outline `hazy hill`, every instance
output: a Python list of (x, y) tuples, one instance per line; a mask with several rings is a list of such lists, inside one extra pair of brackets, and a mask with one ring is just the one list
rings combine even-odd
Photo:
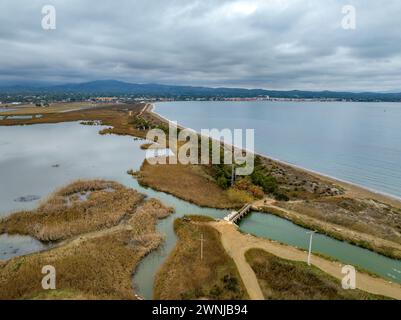
[(323, 98), (346, 99), (369, 101), (373, 101), (377, 100), (384, 101), (401, 101), (401, 93), (386, 93), (364, 92), (360, 93), (325, 91), (301, 91), (297, 90), (289, 91), (279, 91), (259, 89), (227, 88), (222, 87), (218, 88), (168, 85), (154, 84), (136, 84), (113, 80), (99, 80), (89, 82), (74, 84), (67, 84), (52, 86), (34, 86), (24, 85), (4, 87), (0, 87), (0, 94), (38, 94), (42, 93), (55, 94), (61, 94), (70, 93), (74, 94), (121, 95), (141, 95), (171, 97), (246, 97), (267, 96), (281, 98)]

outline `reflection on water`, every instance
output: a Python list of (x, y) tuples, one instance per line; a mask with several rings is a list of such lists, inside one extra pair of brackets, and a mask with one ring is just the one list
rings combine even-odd
[(130, 169), (138, 170), (145, 156), (145, 151), (139, 149), (142, 142), (131, 137), (111, 135), (100, 136), (97, 132), (104, 127), (98, 126), (84, 126), (77, 123), (62, 123), (24, 126), (0, 127), (0, 176), (2, 181), (0, 185), (0, 217), (5, 215), (12, 211), (34, 208), (38, 204), (38, 200), (29, 202), (17, 202), (13, 200), (29, 195), (35, 195), (44, 198), (56, 189), (78, 179), (90, 179), (97, 178), (119, 180), (126, 175), (126, 171)]
[(49, 247), (48, 246), (33, 238), (29, 236), (12, 235), (2, 234), (0, 237), (0, 260), (6, 260), (10, 259), (14, 257), (20, 256), (35, 252), (41, 251)]

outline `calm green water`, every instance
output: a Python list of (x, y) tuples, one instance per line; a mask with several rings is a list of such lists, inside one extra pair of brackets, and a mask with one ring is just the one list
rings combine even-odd
[(173, 227), (174, 220), (185, 215), (189, 215), (193, 214), (209, 216), (217, 219), (221, 219), (229, 213), (229, 211), (206, 208), (202, 208), (179, 199), (164, 193), (156, 192), (150, 189), (144, 189), (138, 185), (136, 181), (127, 181), (129, 185), (152, 197), (159, 199), (164, 203), (175, 208), (175, 213), (166, 219), (160, 221), (157, 226), (157, 230), (164, 236), (165, 240), (161, 248), (149, 254), (139, 265), (134, 276), (133, 283), (137, 293), (146, 299), (152, 299), (153, 295), (153, 289), (154, 277), (164, 261), (176, 244), (177, 238), (174, 232)]
[[(0, 217), (9, 215), (12, 211), (35, 208), (39, 201), (22, 203), (14, 201), (20, 197), (35, 195), (44, 198), (55, 189), (79, 178), (88, 179), (98, 178), (115, 180), (148, 196), (159, 199), (167, 205), (172, 206), (176, 209), (176, 213), (158, 224), (157, 229), (165, 238), (165, 244), (158, 250), (153, 252), (143, 260), (136, 271), (133, 281), (138, 293), (147, 299), (151, 299), (153, 295), (153, 282), (156, 273), (176, 242), (176, 237), (173, 230), (173, 220), (186, 214), (206, 215), (216, 218), (223, 218), (228, 212), (223, 210), (207, 209), (196, 206), (169, 195), (140, 187), (136, 181), (126, 174), (127, 169), (139, 169), (146, 152), (140, 149), (141, 141), (137, 141), (130, 137), (112, 136), (114, 135), (100, 136), (97, 132), (103, 127), (95, 126), (84, 126), (77, 123), (63, 123), (28, 126), (0, 127)], [(316, 235), (313, 250), (378, 274), (385, 278), (401, 283), (401, 262), (390, 259), (360, 248), (320, 235)], [(308, 240), (307, 230), (299, 227), (286, 220), (271, 215), (254, 213), (241, 222), (240, 227), (242, 231), (279, 241), (306, 249)], [(40, 245), (36, 248), (31, 239), (13, 240), (0, 235), (0, 248), (7, 246), (14, 248), (7, 253), (10, 258), (17, 249), (13, 256), (43, 249)]]
[[(388, 258), (368, 250), (364, 250), (348, 243), (336, 240), (321, 234), (316, 234), (313, 238), (313, 251), (327, 255), (346, 264), (360, 267), (390, 280), (401, 283), (401, 261)], [(291, 245), (308, 251), (309, 243), (309, 235), (307, 234), (310, 230), (298, 226), (289, 221), (277, 217), (254, 212), (240, 223), (240, 229), (244, 232), (252, 234), (261, 237), (267, 238)]]

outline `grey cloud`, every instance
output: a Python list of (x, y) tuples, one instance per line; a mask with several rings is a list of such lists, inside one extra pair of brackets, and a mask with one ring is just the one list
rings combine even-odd
[[(320, 89), (343, 90), (401, 90), (401, 38), (399, 18), (401, 14), (401, 3), (397, 0), (387, 0), (385, 4), (372, 0), (197, 0), (123, 0), (117, 1), (67, 0), (3, 0), (0, 4), (0, 79), (1, 84), (22, 81), (33, 81), (78, 82), (97, 79), (115, 79), (133, 82), (153, 82), (196, 85), (259, 87), (278, 89)], [(57, 12), (57, 31), (45, 31), (41, 29), (41, 7), (46, 4), (55, 5)], [(342, 5), (353, 4), (357, 9), (357, 31), (346, 31), (341, 28)]]

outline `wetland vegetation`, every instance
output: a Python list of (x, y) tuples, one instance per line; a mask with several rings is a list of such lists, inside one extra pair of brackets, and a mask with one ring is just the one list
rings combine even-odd
[[(168, 216), (172, 211), (155, 200), (147, 200), (137, 192), (110, 181), (80, 181), (59, 190), (42, 202), (36, 210), (16, 213), (0, 222), (0, 233), (31, 235), (43, 241), (57, 241), (56, 246), (48, 251), (12, 259), (1, 263), (1, 284), (10, 291), (8, 298), (120, 298), (127, 299), (136, 298), (129, 277), (142, 258), (161, 244), (163, 238), (156, 232), (155, 225), (158, 219)], [(248, 202), (261, 203), (260, 210), (275, 214), (310, 228), (318, 228), (329, 235), (346, 234), (342, 239), (385, 254), (379, 247), (370, 245), (382, 239), (398, 243), (399, 209), (386, 199), (382, 201), (370, 193), (359, 192), (347, 185), (262, 157), (257, 157), (255, 172), (249, 177), (237, 179), (234, 185), (230, 186), (231, 167), (222, 165), (161, 165), (151, 166), (145, 160), (139, 172), (130, 171), (143, 186), (168, 193), (203, 207), (222, 208), (237, 208)], [(174, 226), (179, 238), (176, 248), (157, 276), (155, 287), (155, 296), (162, 299), (174, 297), (180, 299), (203, 298), (225, 299), (229, 298), (242, 299), (248, 297), (233, 262), (217, 244), (220, 240), (214, 230), (198, 224), (195, 218), (190, 222), (180, 218)], [(68, 121), (83, 121), (85, 125), (101, 123), (106, 126), (100, 133), (126, 135), (144, 138), (149, 128), (166, 128), (162, 119), (149, 111), (145, 104), (107, 106), (78, 110), (65, 113), (44, 113), (42, 118), (3, 120), (2, 125), (53, 123)], [(189, 280), (190, 274), (184, 272), (182, 277), (172, 271), (183, 258), (188, 264), (189, 271), (198, 267), (187, 257), (196, 253), (200, 240), (185, 247), (179, 239), (198, 234), (200, 229), (210, 237), (216, 248), (211, 249), (219, 251), (217, 260), (209, 259), (207, 263), (213, 266), (222, 266), (222, 273), (209, 273), (203, 268), (199, 278)], [(60, 290), (50, 293), (44, 293), (39, 290), (36, 282), (42, 275), (37, 270), (39, 264), (57, 263), (63, 272), (72, 273), (62, 280)], [(175, 292), (163, 281), (164, 276), (180, 288), (189, 287)], [(373, 238), (368, 247), (360, 238), (361, 234), (367, 234)], [(119, 283), (118, 287), (112, 285), (111, 267), (117, 270), (115, 277)], [(11, 277), (16, 277), (19, 288), (11, 289)], [(88, 281), (79, 278), (79, 272), (88, 276)], [(78, 271), (73, 270), (78, 262), (83, 264)], [(269, 200), (270, 206), (262, 206), (265, 199)], [(388, 256), (397, 257), (396, 251), (391, 251)], [(104, 283), (97, 279), (98, 274), (105, 278)], [(25, 276), (31, 283), (21, 284)], [(361, 224), (352, 223), (363, 217)], [(6, 288), (0, 296), (7, 297)], [(375, 214), (379, 210), (385, 214)]]
[(306, 263), (286, 260), (275, 256), (261, 249), (251, 249), (245, 253), (246, 258), (255, 273), (266, 300), (358, 300), (383, 299), (383, 297), (373, 295), (357, 290), (344, 290), (339, 280), (327, 274), (315, 267), (309, 267)]
[[(234, 262), (228, 255), (221, 244), (219, 232), (209, 226), (201, 224), (203, 223), (212, 220), (206, 217), (188, 216), (174, 221), (174, 229), (178, 237), (178, 241), (176, 246), (156, 276), (155, 285), (155, 299), (171, 300), (178, 299), (190, 300), (195, 299), (213, 299), (228, 300), (232, 299), (237, 300), (249, 299), (241, 278)], [(203, 254), (201, 257), (201, 236), (204, 240), (203, 249)]]
[[(46, 251), (16, 258), (3, 262), (0, 266), (0, 299), (136, 299), (131, 276), (141, 259), (161, 244), (163, 239), (156, 229), (157, 221), (170, 215), (174, 211), (154, 199), (147, 199), (135, 191), (127, 189), (115, 183), (95, 181), (82, 182), (80, 181), (60, 190), (55, 197), (48, 200), (48, 205), (53, 206), (53, 202), (63, 195), (61, 211), (58, 202), (55, 211), (48, 212), (43, 208), (37, 213), (31, 213), (38, 216), (36, 223), (26, 224), (25, 216), (21, 216), (21, 225), (17, 215), (7, 221), (11, 227), (14, 221), (26, 233), (30, 233), (41, 238), (47, 238), (65, 239)], [(53, 265), (57, 271), (57, 290), (44, 291), (41, 284), (42, 277), (41, 270), (44, 265)], [(64, 195), (72, 195), (83, 190), (92, 192), (87, 201), (75, 199), (71, 205), (66, 204)], [(59, 222), (67, 231), (62, 228), (54, 228), (54, 221)], [(37, 231), (38, 223), (47, 233)], [(103, 191), (111, 187), (118, 192)], [(113, 215), (112, 207), (116, 209), (117, 214)], [(104, 215), (100, 208), (105, 208)], [(94, 218), (100, 213), (99, 219)], [(114, 192), (116, 196), (110, 197)], [(110, 215), (110, 219), (104, 219)]]

